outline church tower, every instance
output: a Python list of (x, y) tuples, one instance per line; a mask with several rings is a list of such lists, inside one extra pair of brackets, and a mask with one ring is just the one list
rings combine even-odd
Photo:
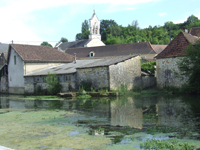
[(100, 29), (100, 22), (96, 15), (95, 10), (94, 11), (93, 15), (89, 20), (90, 32), (89, 39), (93, 40), (91, 39), (97, 39), (101, 40)]

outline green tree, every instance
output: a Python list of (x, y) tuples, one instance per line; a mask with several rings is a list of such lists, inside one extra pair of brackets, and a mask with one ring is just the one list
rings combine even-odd
[(102, 34), (105, 29), (111, 26), (118, 26), (118, 24), (113, 20), (101, 20), (100, 25), (100, 34)]
[(200, 77), (199, 79), (200, 71), (200, 40), (196, 41), (195, 45), (190, 44), (190, 45), (185, 52), (186, 52), (186, 56), (183, 56), (183, 59), (178, 62), (178, 67), (180, 71), (180, 75), (183, 76), (187, 77), (189, 78), (188, 82), (189, 83), (184, 86), (183, 86), (184, 91), (191, 93), (200, 93)]
[(61, 41), (63, 43), (68, 42), (68, 39), (63, 37), (62, 37), (58, 43), (56, 43), (56, 45), (54, 46), (57, 46)]
[(47, 46), (52, 47), (52, 45), (45, 41), (41, 43), (41, 46)]
[(199, 21), (198, 17), (197, 17), (193, 15), (192, 15), (188, 17), (186, 23), (198, 22)]
[(48, 73), (48, 74), (45, 80), (46, 80), (46, 81), (48, 85), (47, 90), (49, 93), (49, 94), (54, 95), (58, 93), (62, 90), (62, 86), (59, 81), (56, 73)]
[(89, 24), (87, 20), (84, 20), (84, 22), (82, 24), (81, 32), (84, 33), (89, 30)]

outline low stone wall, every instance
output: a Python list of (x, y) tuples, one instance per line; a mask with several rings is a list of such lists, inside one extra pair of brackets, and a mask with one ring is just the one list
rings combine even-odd
[(97, 67), (93, 68), (81, 68), (77, 69), (77, 89), (80, 86), (81, 82), (91, 82), (94, 89), (108, 88), (109, 90), (109, 82), (108, 67)]
[(156, 77), (152, 76), (142, 76), (141, 79), (142, 85), (142, 89), (145, 89), (156, 86)]

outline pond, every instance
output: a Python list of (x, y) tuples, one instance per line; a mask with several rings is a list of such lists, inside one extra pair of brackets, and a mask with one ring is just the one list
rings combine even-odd
[(37, 99), (29, 97), (10, 95), (1, 95), (0, 100), (0, 145), (14, 149), (19, 150), (27, 149), (31, 150), (36, 149), (47, 150), (45, 149), (60, 150), (72, 149), (74, 150), (83, 149), (87, 150), (98, 149), (120, 149), (196, 149), (200, 148), (200, 97), (196, 96), (160, 96), (152, 97), (132, 96), (113, 98), (101, 98), (79, 99), (63, 99), (57, 98)]

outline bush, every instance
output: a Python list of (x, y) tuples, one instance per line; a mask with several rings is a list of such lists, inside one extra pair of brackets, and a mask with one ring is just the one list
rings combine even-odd
[(152, 61), (152, 62), (141, 63), (141, 69), (148, 73), (153, 74), (155, 74), (155, 67), (154, 66), (156, 65), (156, 61)]
[(90, 81), (81, 81), (80, 86), (80, 87), (86, 91), (91, 91), (92, 87), (92, 82)]
[(50, 74), (52, 73), (48, 73), (48, 74), (45, 80), (46, 80), (46, 81), (48, 85), (47, 90), (49, 94), (54, 95), (58, 93), (62, 90), (62, 86), (58, 80), (57, 77), (58, 76), (54, 73)]

